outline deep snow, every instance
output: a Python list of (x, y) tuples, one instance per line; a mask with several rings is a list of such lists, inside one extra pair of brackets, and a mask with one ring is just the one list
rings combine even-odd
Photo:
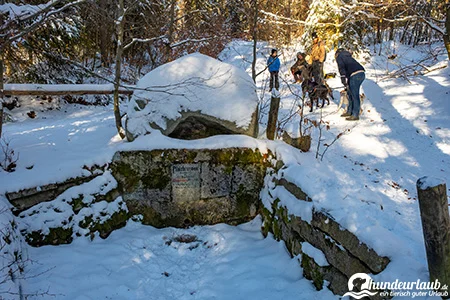
[[(337, 99), (322, 110), (323, 119), (331, 129), (322, 129), (321, 154), (326, 143), (330, 144), (338, 134), (344, 133), (338, 141), (329, 148), (322, 161), (315, 158), (318, 130), (312, 130), (313, 146), (310, 152), (302, 153), (280, 141), (269, 142), (242, 136), (218, 136), (196, 141), (181, 141), (168, 138), (155, 132), (128, 144), (117, 139), (111, 107), (88, 107), (61, 104), (58, 110), (40, 112), (40, 101), (31, 101), (32, 109), (39, 111), (36, 119), (27, 119), (24, 106), (12, 113), (18, 121), (4, 125), (4, 133), (20, 156), (16, 173), (0, 172), (0, 194), (62, 180), (85, 173), (82, 166), (101, 165), (109, 162), (114, 152), (119, 149), (145, 149), (178, 147), (193, 148), (215, 148), (229, 146), (247, 146), (263, 150), (270, 149), (286, 162), (285, 178), (298, 183), (313, 200), (315, 207), (326, 210), (339, 222), (380, 254), (389, 256), (392, 261), (386, 270), (373, 278), (385, 281), (405, 281), (428, 280), (427, 264), (417, 201), (416, 180), (423, 176), (434, 176), (450, 183), (450, 67), (439, 69), (422, 76), (410, 76), (409, 80), (386, 78), (398, 62), (390, 62), (385, 57), (392, 52), (403, 53), (407, 63), (420, 60), (424, 49), (411, 49), (395, 45), (384, 45), (383, 56), (366, 57), (367, 78), (362, 87), (367, 97), (361, 121), (354, 123), (345, 122), (337, 111), (338, 89), (334, 94)], [(30, 256), (41, 265), (32, 266), (33, 273), (56, 267), (43, 275), (29, 279), (25, 287), (28, 292), (49, 289), (50, 293), (67, 295), (67, 299), (96, 299), (101, 296), (117, 299), (151, 298), (162, 299), (189, 297), (196, 299), (245, 299), (268, 295), (267, 299), (282, 298), (286, 299), (335, 298), (327, 292), (311, 293), (313, 285), (301, 276), (301, 270), (296, 259), (289, 258), (281, 243), (262, 238), (258, 231), (259, 220), (237, 228), (221, 225), (193, 228), (186, 231), (171, 229), (159, 230), (130, 223), (126, 228), (113, 233), (107, 240), (94, 239), (93, 243), (82, 238), (67, 246), (28, 249)], [(298, 136), (299, 118), (295, 113), (299, 100), (289, 90), (298, 91), (298, 85), (287, 86), (291, 78), (288, 70), (297, 49), (285, 49), (282, 53), (282, 100), (279, 117), (285, 130)], [(193, 232), (206, 241), (215, 241), (214, 235), (225, 235), (223, 252), (201, 246), (191, 251), (181, 244), (176, 248), (167, 247), (162, 241), (162, 236), (176, 233)], [(231, 44), (219, 58), (249, 72), (250, 43), (239, 41)], [(258, 77), (257, 84), (263, 116), (260, 135), (264, 136), (267, 109), (267, 71)], [(261, 42), (257, 69), (263, 70), (270, 46)], [(290, 210), (306, 216), (311, 207), (300, 207), (286, 197), (281, 196)], [(337, 71), (330, 52), (325, 66), (326, 72)], [(429, 61), (436, 66), (448, 66), (448, 61), (442, 54), (437, 61)], [(305, 117), (318, 120), (321, 114), (318, 109)], [(327, 81), (333, 87), (339, 87), (341, 82), (338, 78)], [(151, 253), (157, 253), (162, 260), (153, 261)], [(160, 276), (163, 271), (174, 276)], [(270, 201), (263, 192), (264, 202)], [(180, 269), (174, 271), (176, 264), (180, 264)]]

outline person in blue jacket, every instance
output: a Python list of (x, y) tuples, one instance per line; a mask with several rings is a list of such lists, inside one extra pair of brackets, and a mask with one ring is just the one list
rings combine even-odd
[(360, 64), (353, 58), (351, 53), (340, 47), (336, 52), (335, 56), (342, 82), (347, 91), (349, 102), (347, 112), (346, 112), (340, 116), (345, 117), (347, 121), (355, 121), (359, 120), (360, 106), (360, 88), (362, 83), (365, 79), (365, 71), (364, 67)]
[(275, 90), (279, 90), (279, 75), (278, 77), (280, 66), (280, 61), (277, 55), (277, 51), (276, 49), (272, 49), (271, 54), (268, 59), (267, 61), (267, 65), (270, 73), (270, 82), (269, 87), (271, 92), (275, 86)]

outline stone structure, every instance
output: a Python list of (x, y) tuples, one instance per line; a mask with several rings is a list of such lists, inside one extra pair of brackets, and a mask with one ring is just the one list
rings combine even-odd
[(96, 173), (89, 176), (81, 177), (70, 178), (62, 182), (48, 184), (39, 187), (35, 187), (14, 192), (6, 193), (6, 197), (14, 207), (14, 213), (17, 214), (37, 204), (54, 200), (57, 196), (61, 194), (66, 190), (70, 188), (75, 186), (80, 185), (91, 180), (102, 173), (102, 170), (98, 170)]
[[(305, 278), (311, 279), (318, 290), (324, 287), (325, 281), (329, 283), (327, 287), (335, 294), (342, 295), (348, 292), (347, 281), (354, 273), (368, 273), (377, 274), (383, 271), (390, 262), (389, 258), (380, 256), (372, 249), (361, 241), (351, 232), (343, 228), (328, 213), (313, 209), (312, 220), (308, 222), (290, 213), (287, 208), (281, 205), (279, 199), (275, 199), (272, 204), (271, 211), (266, 208), (261, 209), (264, 222), (263, 231), (265, 235), (269, 232), (273, 233), (275, 238), (284, 241), (289, 252), (294, 256), (301, 255), (301, 264)], [(282, 186), (300, 201), (313, 201), (298, 186), (288, 181), (284, 178), (278, 179), (274, 178), (275, 186)], [(323, 252), (330, 266), (321, 266), (306, 254), (302, 252), (302, 242), (306, 242)]]
[[(166, 128), (162, 128), (155, 123), (150, 123), (150, 126), (155, 129), (159, 129), (164, 135), (179, 139), (190, 140), (204, 138), (216, 135), (231, 134), (242, 134), (254, 137), (257, 137), (258, 133), (258, 113), (255, 106), (255, 110), (251, 117), (251, 122), (247, 128), (238, 126), (233, 122), (205, 114), (199, 111), (184, 111), (180, 112), (180, 117), (174, 120), (170, 119), (166, 119)], [(133, 141), (137, 135), (130, 130), (128, 124), (129, 120), (127, 119), (126, 133), (128, 141)], [(143, 109), (145, 105), (143, 100), (137, 100), (136, 102), (139, 107)]]
[[(305, 220), (289, 212), (279, 199), (273, 199), (271, 208), (263, 207), (260, 200), (260, 192), (263, 188), (265, 176), (272, 176), (272, 181), (267, 188), (274, 187), (283, 188), (301, 202), (308, 203), (309, 207), (315, 202), (300, 187), (283, 177), (283, 164), (280, 160), (273, 166), (268, 162), (273, 160), (272, 153), (262, 154), (257, 150), (242, 148), (230, 148), (217, 150), (197, 149), (175, 149), (144, 151), (124, 151), (116, 153), (110, 166), (111, 172), (118, 184), (104, 195), (82, 195), (77, 198), (64, 200), (69, 204), (72, 215), (67, 224), (52, 228), (45, 234), (39, 231), (25, 233), (28, 243), (35, 246), (70, 243), (75, 233), (74, 228), (83, 234), (94, 236), (95, 231), (105, 238), (114, 230), (125, 225), (127, 219), (140, 214), (142, 223), (158, 227), (180, 227), (218, 223), (237, 224), (250, 220), (260, 213), (264, 221), (262, 231), (265, 236), (271, 231), (275, 238), (284, 241), (288, 250), (293, 257), (299, 255), (305, 278), (310, 279), (317, 289), (328, 288), (336, 294), (342, 295), (348, 292), (348, 280), (354, 273), (366, 273), (377, 274), (383, 271), (390, 262), (389, 258), (381, 256), (334, 220), (327, 212), (313, 209), (311, 219)], [(112, 202), (122, 200), (124, 205), (105, 220), (95, 219), (92, 215), (79, 216), (82, 209), (101, 201)], [(328, 265), (319, 264), (315, 259), (302, 251), (302, 245), (306, 241), (325, 255)], [(32, 217), (41, 211), (31, 209), (21, 214), (20, 217)], [(82, 200), (86, 196), (92, 200), (88, 203)], [(50, 202), (46, 209), (51, 211), (52, 207)], [(25, 192), (25, 203), (30, 203)], [(20, 203), (20, 198), (16, 198), (13, 203)], [(273, 168), (281, 172), (272, 172)]]
[(141, 214), (143, 218), (143, 223), (158, 227), (174, 226), (179, 227), (223, 222), (231, 224), (236, 224), (247, 221), (256, 216), (259, 209), (259, 195), (268, 163), (267, 156), (251, 149), (237, 148), (215, 150), (179, 150), (175, 149), (163, 150), (116, 152), (111, 167), (115, 178), (119, 184), (119, 190), (129, 209), (131, 214)]
[(199, 53), (193, 53), (176, 59), (153, 70), (139, 80), (128, 107), (127, 116), (125, 127), (128, 141), (133, 141), (137, 136), (151, 133), (152, 129), (160, 130), (164, 135), (181, 139), (198, 139), (220, 134), (243, 134), (255, 137), (258, 135), (258, 98), (255, 84), (246, 72), (237, 67)]

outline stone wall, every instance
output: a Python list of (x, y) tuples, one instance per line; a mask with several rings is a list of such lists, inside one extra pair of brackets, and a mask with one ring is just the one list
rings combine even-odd
[[(276, 239), (284, 241), (288, 250), (293, 257), (299, 255), (301, 256), (300, 262), (305, 278), (310, 279), (318, 290), (322, 289), (325, 285), (335, 294), (342, 295), (348, 292), (348, 280), (354, 273), (368, 273), (377, 274), (383, 271), (390, 262), (389, 258), (380, 256), (366, 244), (362, 242), (351, 232), (343, 228), (330, 215), (323, 211), (312, 209), (312, 219), (308, 222), (290, 213), (286, 207), (282, 205), (280, 199), (274, 199), (271, 209), (262, 208), (263, 224), (263, 234), (273, 233)], [(283, 187), (300, 201), (313, 201), (299, 187), (283, 178), (277, 180), (275, 175), (273, 181), (276, 187)], [(323, 267), (311, 257), (302, 251), (302, 245), (306, 241), (324, 254), (329, 265)]]
[[(262, 231), (266, 236), (270, 231), (276, 239), (284, 241), (288, 250), (293, 257), (297, 255), (305, 277), (311, 280), (317, 289), (328, 288), (337, 295), (348, 293), (347, 281), (354, 273), (368, 273), (377, 274), (383, 271), (390, 262), (389, 258), (381, 256), (334, 220), (327, 212), (314, 208), (314, 201), (297, 185), (282, 177), (283, 172), (272, 172), (270, 162), (273, 158), (271, 153), (263, 154), (256, 150), (244, 148), (230, 148), (213, 150), (201, 149), (194, 150), (176, 149), (145, 151), (131, 151), (117, 152), (114, 156), (109, 171), (99, 177), (104, 176), (112, 176), (107, 181), (111, 182), (109, 189), (100, 194), (85, 195), (81, 192), (78, 198), (60, 197), (53, 201), (41, 203), (21, 213), (19, 217), (32, 223), (36, 220), (45, 220), (47, 213), (49, 218), (54, 218), (53, 212), (67, 206), (68, 220), (58, 224), (46, 231), (40, 230), (24, 229), (23, 233), (31, 245), (37, 246), (52, 244), (70, 243), (75, 235), (92, 235), (97, 232), (102, 237), (107, 237), (110, 232), (125, 225), (128, 218), (139, 215), (142, 223), (158, 227), (182, 227), (217, 223), (238, 224), (250, 220), (260, 213), (263, 219)], [(298, 204), (290, 202), (297, 210), (301, 207), (313, 207), (310, 218), (305, 220), (289, 211), (281, 197), (287, 195), (299, 200)], [(53, 187), (42, 195), (31, 192), (20, 194), (24, 198), (14, 198), (13, 203), (28, 203), (53, 200), (46, 198), (53, 195)], [(116, 211), (105, 219), (100, 212), (99, 216), (89, 214), (90, 208), (103, 201), (116, 207)], [(261, 203), (260, 195), (262, 190), (270, 194), (276, 188), (283, 188), (286, 193), (272, 193), (280, 198), (271, 198), (271, 207), (264, 207)], [(303, 251), (305, 242), (323, 254), (327, 263), (320, 262)], [(275, 167), (276, 171), (283, 169), (283, 164), (280, 160)], [(39, 195), (36, 201), (30, 201), (29, 195)], [(83, 189), (79, 186), (71, 189)], [(62, 187), (67, 188), (65, 182)]]
[(102, 238), (108, 237), (111, 232), (124, 226), (130, 216), (126, 206), (119, 193), (116, 187), (116, 181), (108, 171), (103, 174), (96, 177), (86, 183), (71, 187), (67, 191), (59, 195), (54, 199), (47, 199), (23, 211), (18, 215), (17, 222), (17, 226), (29, 245), (35, 246), (68, 244), (72, 242), (75, 237), (85, 236), (93, 239), (96, 235)]
[(68, 189), (72, 187), (77, 186), (90, 181), (96, 177), (104, 173), (105, 169), (105, 166), (99, 166), (95, 165), (90, 169), (84, 168), (90, 173), (89, 175), (66, 179), (65, 181), (53, 183), (36, 187), (25, 189), (15, 192), (6, 193), (6, 196), (9, 201), (14, 207), (13, 211), (16, 216), (21, 212), (40, 203), (51, 201)]
[(238, 148), (216, 150), (184, 150), (174, 149), (164, 150), (119, 152), (115, 154), (111, 166), (112, 172), (118, 183), (119, 190), (129, 209), (131, 214), (139, 214), (143, 217), (142, 222), (156, 227), (165, 227), (169, 226), (182, 227), (193, 225), (213, 224), (223, 222), (230, 224), (236, 224), (247, 221), (256, 216), (259, 210), (259, 196), (268, 163), (268, 156), (252, 149)]

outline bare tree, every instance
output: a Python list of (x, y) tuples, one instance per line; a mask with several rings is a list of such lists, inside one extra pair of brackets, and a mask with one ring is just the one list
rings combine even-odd
[[(3, 117), (3, 113), (4, 93), (4, 81), (3, 76), (4, 72), (3, 67), (3, 63), (4, 43), (0, 43), (0, 138), (2, 137)], [(0, 12), (0, 24), (4, 24), (4, 17), (3, 13)], [(2, 5), (6, 2), (4, 0), (0, 0), (0, 4)]]
[(256, 70), (257, 51), (258, 33), (258, 0), (252, 0), (252, 11), (253, 15), (252, 22), (252, 37), (253, 45), (252, 52), (253, 50), (252, 70), (252, 78), (255, 83), (257, 75)]
[[(0, 59), (0, 138), (2, 137), (2, 133), (3, 117), (3, 110), (4, 96), (4, 92), (3, 67), (3, 60), (1, 56)], [(0, 52), (3, 54), (3, 52), (0, 47)]]
[(124, 28), (126, 12), (124, 4), (124, 0), (119, 0), (118, 7), (118, 19), (116, 20), (117, 34), (117, 42), (115, 64), (115, 68), (114, 91), (114, 112), (116, 127), (121, 138), (123, 139), (125, 136), (125, 132), (122, 125), (121, 118), (119, 103), (119, 91), (121, 75), (121, 68), (123, 49)]
[(444, 35), (444, 41), (449, 59), (450, 59), (450, 2), (447, 2), (446, 5), (445, 9), (446, 11), (446, 16), (445, 25), (446, 31)]

